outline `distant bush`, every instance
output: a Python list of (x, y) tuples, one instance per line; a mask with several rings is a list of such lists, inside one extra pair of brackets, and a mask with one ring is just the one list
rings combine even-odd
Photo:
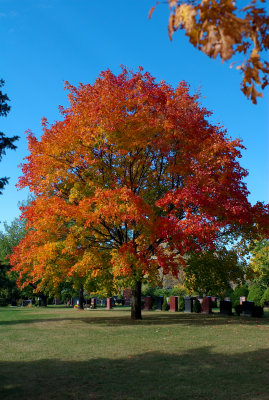
[(158, 287), (151, 287), (147, 285), (144, 285), (142, 288), (142, 296), (151, 296), (153, 299), (157, 297), (169, 297), (170, 295), (170, 290)]
[(155, 288), (153, 292), (153, 296), (158, 297), (164, 297), (164, 298), (169, 296), (170, 295), (170, 291), (166, 289), (162, 288)]
[(249, 292), (248, 287), (245, 285), (241, 285), (243, 286), (237, 286), (234, 290), (230, 297), (233, 305), (234, 307), (240, 304), (240, 297), (244, 297), (243, 296), (247, 297)]
[(149, 296), (153, 297), (154, 295), (155, 288), (153, 287), (151, 287), (146, 284), (147, 285), (143, 285), (142, 288), (142, 296)]
[(181, 295), (178, 299), (178, 311), (184, 311), (185, 308), (184, 303), (184, 299)]
[(201, 311), (201, 305), (200, 301), (196, 298), (193, 305), (193, 312), (198, 313), (202, 312)]
[(181, 296), (183, 297), (187, 295), (187, 292), (186, 288), (182, 285), (177, 285), (173, 287), (170, 291), (170, 296)]
[(269, 305), (269, 286), (264, 292), (262, 297), (261, 300), (261, 304), (262, 306), (267, 305)]
[(166, 296), (165, 296), (163, 301), (162, 308), (163, 311), (168, 311), (169, 309), (169, 305), (168, 305)]
[(264, 292), (264, 291), (259, 285), (255, 284), (253, 284), (250, 288), (247, 300), (249, 301), (253, 301), (256, 306), (260, 306), (262, 305), (261, 303)]

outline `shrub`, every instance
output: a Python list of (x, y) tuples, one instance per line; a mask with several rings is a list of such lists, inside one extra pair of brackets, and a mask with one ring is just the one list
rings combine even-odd
[(146, 284), (142, 286), (142, 296), (149, 296), (153, 297), (154, 296), (155, 288), (151, 287)]
[(184, 303), (184, 299), (181, 295), (178, 299), (178, 311), (184, 311), (185, 308)]
[(263, 306), (265, 305), (269, 305), (269, 287), (268, 287), (263, 294), (261, 301), (261, 305)]
[(168, 311), (169, 310), (169, 306), (167, 302), (167, 297), (165, 296), (163, 301), (162, 310), (164, 311)]
[(160, 287), (156, 288), (155, 288), (153, 292), (153, 296), (158, 297), (164, 297), (164, 298), (169, 296), (169, 292), (170, 294), (169, 290), (162, 288), (158, 288)]
[(180, 296), (182, 297), (187, 295), (187, 293), (186, 288), (182, 285), (177, 285), (173, 287), (170, 291), (170, 296)]
[(200, 301), (196, 298), (193, 305), (193, 312), (198, 313), (202, 312), (201, 311), (201, 305)]
[(240, 297), (244, 297), (243, 296), (247, 297), (249, 292), (249, 291), (246, 285), (241, 285), (243, 286), (237, 286), (234, 290), (230, 297), (231, 297), (231, 300), (234, 307), (240, 304)]
[(250, 288), (247, 300), (249, 301), (253, 301), (256, 306), (261, 306), (261, 302), (264, 292), (262, 288), (258, 285), (257, 284), (253, 284)]

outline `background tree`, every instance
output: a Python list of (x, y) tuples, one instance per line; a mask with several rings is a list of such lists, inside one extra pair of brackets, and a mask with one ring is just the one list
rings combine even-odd
[[(202, 51), (210, 57), (215, 58), (220, 57), (223, 62), (235, 57), (235, 61), (232, 65), (237, 64), (236, 68), (242, 72), (243, 78), (241, 85), (242, 92), (256, 104), (258, 97), (262, 97), (262, 92), (256, 89), (264, 89), (268, 84), (269, 63), (266, 60), (266, 52), (269, 47), (269, 18), (264, 7), (265, 0), (254, 0), (247, 2), (228, 0), (168, 0), (170, 11), (170, 15), (168, 27), (169, 36), (172, 41), (172, 34), (179, 29), (184, 29), (186, 35), (192, 45)], [(155, 7), (150, 10), (150, 17)]]
[(0, 259), (2, 264), (8, 265), (8, 260), (5, 258), (13, 252), (13, 248), (17, 246), (26, 234), (26, 219), (15, 218), (10, 224), (4, 223), (4, 232), (0, 232)]
[(269, 306), (269, 287), (264, 291), (261, 301), (261, 305), (263, 306), (266, 305), (264, 306)]
[(254, 271), (255, 277), (256, 282), (263, 286), (269, 287), (269, 243), (268, 239), (264, 239), (255, 242), (252, 246), (251, 251), (250, 268)]
[(244, 280), (245, 271), (245, 265), (240, 264), (237, 254), (232, 250), (228, 250), (224, 247), (214, 251), (210, 251), (192, 254), (187, 257), (187, 265), (184, 269), (185, 277), (184, 283), (187, 289), (191, 292), (196, 292), (201, 295), (217, 295), (223, 297), (226, 290), (230, 288), (231, 283), (241, 284)]
[[(2, 158), (2, 156), (6, 154), (6, 149), (16, 149), (16, 147), (14, 144), (15, 141), (18, 140), (18, 136), (14, 136), (10, 138), (6, 137), (4, 133), (0, 132), (0, 162)], [(7, 102), (9, 101), (9, 97), (0, 90), (0, 116), (7, 116), (8, 112), (10, 111), (10, 107)], [(2, 194), (2, 190), (7, 183), (8, 182), (8, 178), (6, 177), (2, 177), (4, 178), (0, 178), (0, 194)], [(4, 85), (4, 80), (0, 78), (0, 88)]]
[(156, 83), (154, 77), (141, 69), (135, 73), (124, 69), (117, 77), (109, 71), (102, 72), (93, 85), (81, 85), (77, 88), (67, 84), (69, 90), (70, 107), (62, 111), (63, 120), (49, 127), (47, 121), (43, 119), (43, 134), (40, 141), (29, 131), (28, 136), (30, 154), (22, 168), (23, 174), (19, 183), (21, 187), (28, 186), (37, 198), (24, 210), (23, 215), (27, 220), (28, 233), (16, 248), (10, 260), (23, 287), (32, 282), (40, 291), (48, 287), (56, 287), (68, 276), (94, 281), (104, 287), (133, 287), (133, 294), (131, 318), (141, 318), (141, 285), (145, 278), (148, 283), (156, 281), (160, 268), (164, 274), (171, 272), (177, 276), (180, 264), (185, 265), (184, 255), (189, 252), (198, 252), (213, 249), (219, 231), (232, 230), (239, 225), (248, 225), (263, 232), (269, 209), (260, 203), (252, 207), (247, 199), (248, 191), (242, 179), (248, 174), (239, 164), (237, 160), (243, 147), (239, 140), (231, 140), (221, 128), (212, 125), (206, 120), (210, 113), (199, 105), (198, 96), (190, 96), (186, 83), (181, 82), (175, 90), (164, 82)]
[(249, 287), (249, 291), (247, 299), (249, 301), (253, 301), (257, 307), (262, 305), (262, 301), (263, 295), (265, 291), (265, 288), (260, 285), (256, 283), (254, 283)]
[(25, 225), (27, 221), (16, 218), (12, 221), (10, 225), (4, 222), (4, 232), (0, 232), (0, 297), (4, 304), (11, 303), (23, 295), (19, 289), (16, 284), (17, 276), (17, 272), (10, 272), (10, 266), (6, 257), (12, 254), (14, 247), (18, 245), (26, 233)]

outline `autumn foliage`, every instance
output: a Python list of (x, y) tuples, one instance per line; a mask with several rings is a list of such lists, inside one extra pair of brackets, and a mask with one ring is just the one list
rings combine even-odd
[[(191, 44), (203, 52), (210, 57), (215, 58), (219, 57), (223, 62), (231, 59), (235, 57), (231, 66), (235, 65), (243, 74), (241, 85), (242, 92), (256, 104), (258, 97), (262, 97), (262, 91), (268, 84), (269, 64), (266, 58), (266, 52), (269, 48), (269, 18), (264, 7), (265, 0), (240, 1), (230, 0), (167, 0), (170, 10), (170, 14), (168, 26), (168, 32), (171, 40), (175, 31), (183, 29)], [(156, 6), (150, 10), (149, 17), (150, 17)]]
[(18, 273), (21, 286), (32, 282), (41, 290), (55, 287), (68, 276), (105, 286), (112, 285), (138, 288), (144, 278), (157, 283), (160, 269), (165, 273), (171, 272), (176, 275), (180, 264), (184, 265), (184, 254), (213, 248), (219, 233), (243, 225), (263, 227), (269, 210), (260, 203), (252, 207), (247, 199), (248, 192), (243, 181), (247, 173), (239, 164), (240, 151), (243, 147), (239, 140), (230, 140), (223, 129), (208, 123), (209, 112), (200, 106), (197, 95), (190, 95), (187, 83), (181, 82), (176, 89), (163, 82), (157, 83), (149, 73), (128, 71), (124, 68), (118, 77), (108, 70), (101, 73), (94, 83), (76, 87), (66, 84), (69, 93), (70, 107), (61, 110), (62, 120), (50, 125), (43, 119), (43, 135), (39, 141), (29, 130), (28, 137), (30, 155), (22, 166), (23, 175), (20, 179), (19, 187), (29, 187), (36, 199), (22, 211), (27, 221), (28, 233), (15, 250), (11, 262)]

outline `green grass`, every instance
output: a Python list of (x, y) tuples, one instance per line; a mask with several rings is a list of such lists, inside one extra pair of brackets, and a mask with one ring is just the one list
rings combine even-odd
[(130, 321), (130, 310), (123, 309), (107, 311), (99, 309), (81, 311), (59, 307), (38, 308), (0, 308), (0, 400), (67, 400), (71, 399), (136, 400), (269, 400), (269, 312), (266, 318), (258, 319), (242, 317), (228, 317), (217, 315), (203, 315), (162, 312), (143, 312), (143, 321)]

